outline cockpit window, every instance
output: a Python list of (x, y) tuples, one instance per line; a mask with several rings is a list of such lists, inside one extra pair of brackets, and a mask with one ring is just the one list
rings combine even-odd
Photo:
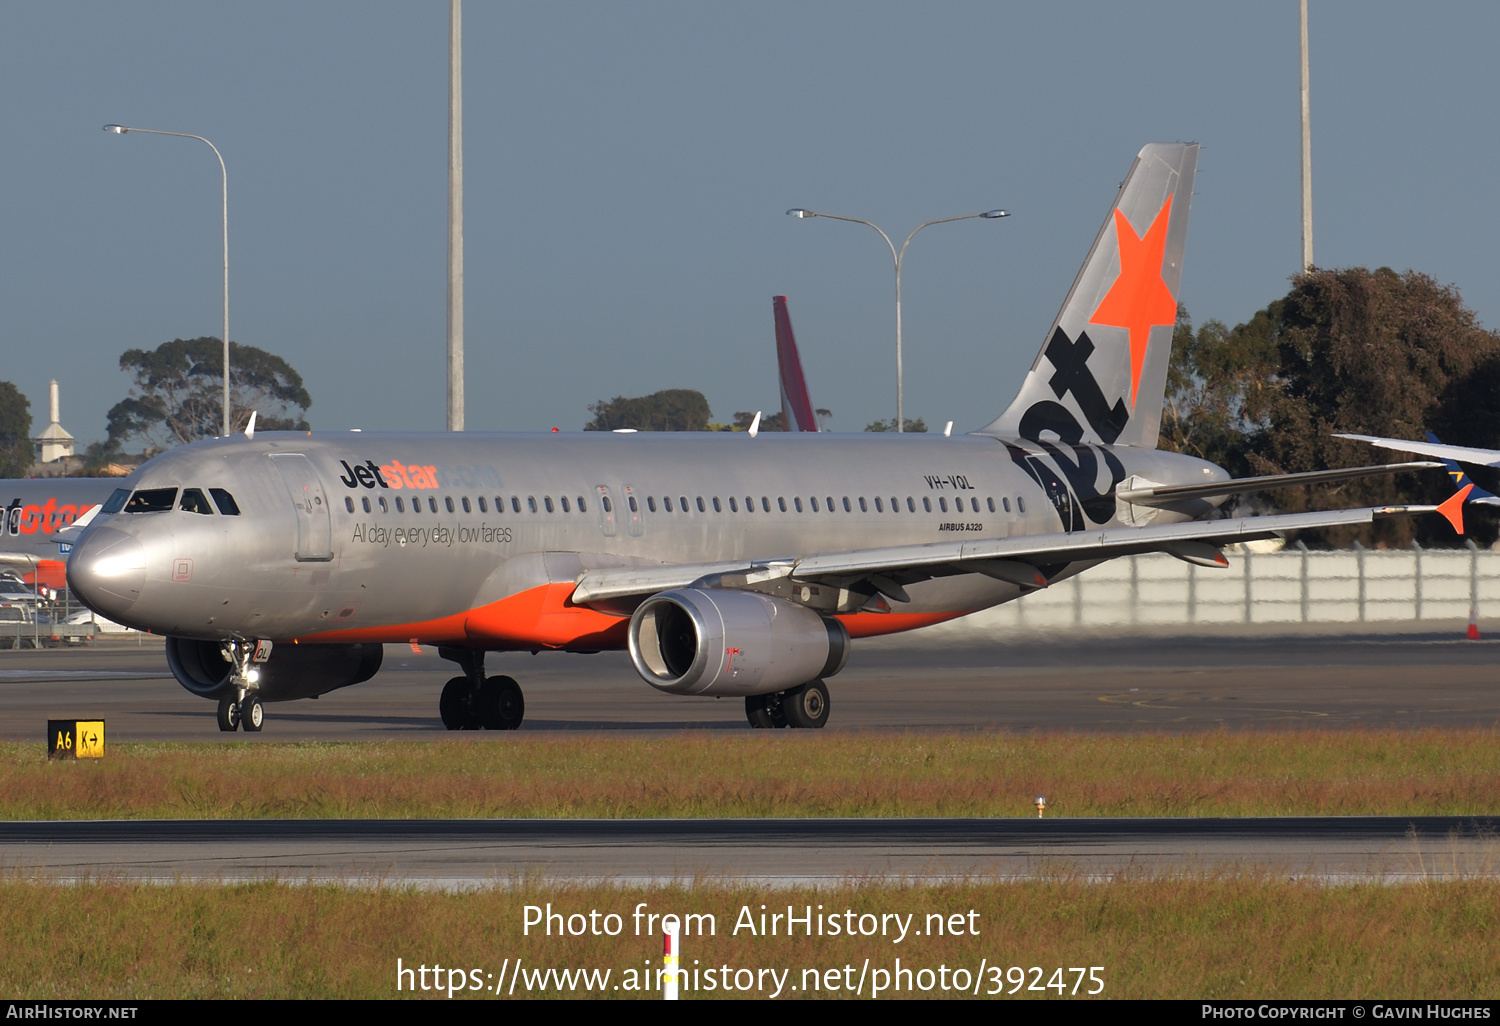
[(124, 507), (124, 513), (139, 513), (169, 511), (173, 508), (177, 493), (176, 487), (138, 490), (134, 493)]
[(235, 516), (240, 515), (240, 510), (232, 495), (227, 490), (220, 488), (210, 488), (209, 492), (218, 507), (220, 513), (227, 516)]
[(183, 511), (206, 515), (213, 515), (213, 510), (208, 501), (201, 490), (196, 488), (189, 488), (183, 490), (181, 499), (178, 508)]
[(101, 514), (106, 515), (118, 513), (125, 505), (130, 495), (129, 489), (116, 489), (102, 507)]

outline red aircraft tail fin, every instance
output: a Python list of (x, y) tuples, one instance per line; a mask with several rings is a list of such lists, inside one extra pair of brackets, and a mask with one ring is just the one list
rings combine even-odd
[(787, 309), (785, 296), (775, 296), (773, 300), (782, 409), (785, 430), (818, 431), (818, 426), (814, 410), (811, 403)]

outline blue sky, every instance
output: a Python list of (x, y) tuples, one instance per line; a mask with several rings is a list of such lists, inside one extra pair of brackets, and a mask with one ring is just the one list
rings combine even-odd
[[(468, 421), (470, 430), (580, 428), (592, 400), (680, 386), (704, 391), (717, 417), (778, 406), (770, 296), (787, 294), (814, 400), (846, 431), (895, 412), (891, 260), (880, 239), (862, 226), (784, 216), (795, 205), (874, 220), (898, 238), (926, 219), (1007, 207), (1012, 218), (933, 226), (911, 243), (904, 272), (907, 414), (969, 430), (990, 420), (1018, 388), (1136, 150), (1148, 140), (1194, 139), (1202, 144), (1181, 297), (1196, 318), (1238, 322), (1284, 292), (1300, 258), (1296, 0), (1255, 4), (1177, 3), (479, 4), (464, 10)], [(204, 135), (218, 144), (230, 169), (231, 337), (285, 356), (306, 378), (315, 429), (436, 430), (444, 425), (447, 7), (444, 3), (138, 3), (0, 3), (0, 373), (29, 395), (41, 431), (49, 377), (61, 380), (64, 424), (82, 441), (103, 437), (106, 410), (126, 393), (121, 351), (220, 331), (219, 170), (209, 149), (191, 140), (101, 133), (107, 121)], [(1500, 5), (1311, 1), (1315, 253), (1319, 265), (1415, 268), (1456, 286), (1485, 322), (1500, 326), (1494, 193)]]

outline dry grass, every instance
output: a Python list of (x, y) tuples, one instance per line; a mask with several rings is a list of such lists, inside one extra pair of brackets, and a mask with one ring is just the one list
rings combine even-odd
[(323, 817), (606, 817), (1029, 816), (1033, 795), (1046, 794), (1051, 816), (1352, 815), (1487, 815), (1500, 811), (1500, 749), (1494, 729), (1418, 731), (1255, 733), (1215, 732), (1189, 736), (959, 735), (824, 735), (783, 732), (728, 736), (690, 734), (650, 740), (586, 737), (465, 738), (419, 743), (117, 745), (100, 761), (47, 763), (38, 744), (0, 744), (0, 819)]
[[(684, 939), (683, 966), (791, 970), (787, 985), (800, 985), (802, 969), (876, 969), (920, 969), (1030, 966), (1053, 968), (1102, 966), (1105, 998), (1500, 998), (1500, 883), (1478, 880), (1428, 885), (1327, 887), (1266, 879), (1125, 880), (1104, 886), (1064, 878), (1030, 883), (932, 886), (851, 886), (819, 891), (759, 891), (743, 885), (702, 885), (686, 888), (559, 887), (528, 883), (462, 894), (275, 884), (161, 886), (97, 884), (61, 887), (14, 881), (0, 884), (0, 991), (16, 998), (396, 997), (396, 962), (500, 974), (506, 959), (522, 958), (524, 968), (611, 969), (610, 987), (623, 982), (625, 970), (659, 966), (660, 938), (633, 935), (630, 912), (641, 901), (654, 912), (715, 913), (717, 935)], [(771, 911), (822, 905), (825, 912), (914, 913), (918, 930), (927, 914), (977, 911), (978, 936), (910, 936), (899, 945), (878, 937), (755, 937), (730, 933), (742, 905), (758, 916), (762, 903)], [(624, 929), (619, 937), (522, 937), (522, 906), (551, 902), (555, 911), (618, 913)], [(1023, 992), (1021, 996), (1056, 998), (1055, 991)], [(606, 989), (607, 997), (641, 996)]]

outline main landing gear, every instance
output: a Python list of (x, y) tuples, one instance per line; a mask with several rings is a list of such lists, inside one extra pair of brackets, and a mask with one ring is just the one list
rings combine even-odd
[(816, 680), (784, 692), (747, 696), (745, 700), (747, 718), (752, 728), (797, 728), (820, 729), (826, 724), (830, 709), (830, 700), (827, 687), (822, 680)]
[(234, 694), (221, 699), (218, 706), (217, 720), (220, 731), (232, 732), (240, 728), (247, 732), (261, 732), (264, 720), (263, 705), (253, 688), (259, 676), (259, 670), (250, 665), (258, 658), (262, 662), (269, 657), (270, 643), (239, 640), (224, 641), (221, 652), (232, 668), (227, 682), (236, 690)]
[(439, 649), (439, 656), (459, 664), (465, 675), (451, 679), (443, 688), (439, 702), (440, 717), (448, 730), (516, 730), (524, 719), (524, 696), (517, 682), (508, 676), (485, 677), (483, 668), (484, 652), (443, 647)]

